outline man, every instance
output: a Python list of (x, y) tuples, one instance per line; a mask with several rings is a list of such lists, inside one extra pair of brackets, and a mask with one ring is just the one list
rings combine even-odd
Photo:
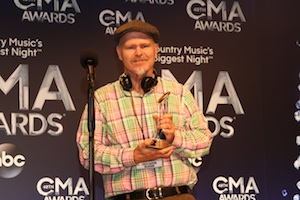
[[(95, 91), (95, 170), (103, 175), (103, 181), (106, 199), (120, 200), (124, 199), (191, 199), (195, 199), (189, 192), (197, 182), (197, 175), (188, 158), (198, 158), (208, 154), (212, 141), (212, 135), (203, 116), (198, 107), (190, 91), (181, 84), (163, 79), (156, 74), (154, 65), (158, 52), (159, 32), (156, 27), (148, 23), (137, 20), (133, 20), (121, 26), (115, 31), (116, 51), (119, 59), (123, 62), (124, 72), (117, 81), (103, 86)], [(87, 127), (87, 107), (83, 112), (77, 135), (77, 140), (81, 164), (87, 169), (89, 162), (89, 135)], [(169, 96), (164, 100), (168, 102), (167, 113), (160, 116), (159, 99), (165, 94)], [(165, 148), (156, 148), (158, 130), (162, 130), (167, 144)]]

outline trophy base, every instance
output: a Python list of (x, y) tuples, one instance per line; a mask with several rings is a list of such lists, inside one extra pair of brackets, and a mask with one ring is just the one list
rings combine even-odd
[(152, 144), (147, 147), (149, 147), (157, 149), (162, 149), (170, 146), (170, 144), (165, 140), (157, 139), (153, 139), (153, 143)]

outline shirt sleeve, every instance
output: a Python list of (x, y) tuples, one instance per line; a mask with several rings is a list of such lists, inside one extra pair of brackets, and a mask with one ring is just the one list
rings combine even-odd
[(175, 148), (175, 153), (179, 154), (181, 157), (190, 158), (197, 158), (205, 156), (209, 153), (213, 138), (212, 134), (208, 127), (208, 123), (203, 114), (200, 110), (192, 94), (188, 89), (184, 88), (182, 98), (181, 104), (181, 108), (183, 112), (184, 117), (182, 119), (184, 120), (182, 127), (176, 127), (174, 140), (172, 144)]
[[(105, 145), (105, 136), (103, 124), (104, 118), (101, 113), (98, 103), (95, 103), (95, 120), (94, 143), (94, 157), (95, 171), (96, 171), (102, 174), (111, 174), (119, 172), (129, 167), (136, 165), (134, 161), (134, 148), (122, 148), (117, 145)], [(79, 156), (80, 163), (87, 169), (89, 166), (89, 140), (88, 121), (87, 117), (88, 111), (86, 106), (82, 114), (77, 133), (77, 137), (76, 141), (78, 146)]]

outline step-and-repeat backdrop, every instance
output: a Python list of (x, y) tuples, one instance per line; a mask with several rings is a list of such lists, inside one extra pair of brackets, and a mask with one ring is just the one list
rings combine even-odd
[[(300, 189), (299, 175), (300, 159), (299, 155), (300, 131), (300, 1), (263, 0), (130, 0), (2, 0), (0, 4), (0, 198), (4, 200), (24, 199), (29, 200), (89, 200), (89, 187), (88, 172), (79, 164), (75, 136), (82, 110), (87, 100), (87, 89), (86, 70), (80, 66), (80, 53), (87, 48), (97, 52), (99, 60), (96, 70), (96, 85), (99, 87), (117, 79), (122, 72), (122, 65), (117, 59), (112, 35), (118, 26), (130, 20), (137, 19), (155, 24), (161, 32), (161, 39), (156, 68), (159, 75), (182, 83), (191, 90), (208, 121), (215, 138), (209, 156), (191, 160), (198, 172), (199, 180), (193, 192), (198, 200), (262, 200), (299, 199)], [(101, 175), (96, 174), (95, 192), (98, 200), (103, 199), (103, 186)]]

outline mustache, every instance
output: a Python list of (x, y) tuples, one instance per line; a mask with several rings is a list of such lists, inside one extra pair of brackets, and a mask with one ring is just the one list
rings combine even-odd
[(131, 60), (134, 62), (144, 61), (148, 61), (148, 59), (146, 58), (138, 58), (136, 59)]

